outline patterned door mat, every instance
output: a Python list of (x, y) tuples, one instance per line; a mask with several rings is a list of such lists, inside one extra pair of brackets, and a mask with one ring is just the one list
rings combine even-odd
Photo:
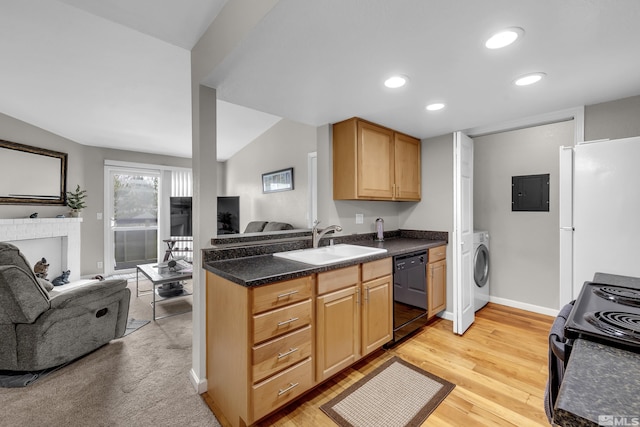
[(320, 409), (324, 412), (335, 422), (340, 426), (351, 427), (378, 426), (392, 427), (419, 426), (447, 396), (454, 389), (455, 385), (415, 366), (397, 357), (393, 357), (325, 404)]

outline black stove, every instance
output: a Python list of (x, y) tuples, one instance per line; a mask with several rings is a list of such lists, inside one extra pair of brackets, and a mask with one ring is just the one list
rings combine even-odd
[(565, 338), (570, 339), (581, 338), (599, 342), (635, 352), (640, 354), (640, 289), (590, 282), (586, 282), (583, 287), (565, 324)]

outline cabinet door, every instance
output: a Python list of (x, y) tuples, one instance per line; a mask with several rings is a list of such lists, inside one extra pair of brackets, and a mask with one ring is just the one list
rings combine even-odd
[(396, 186), (395, 197), (396, 200), (412, 200), (419, 201), (421, 198), (421, 157), (420, 140), (398, 133), (394, 133), (395, 145), (394, 143), (395, 150), (394, 154), (395, 162), (395, 182)]
[(352, 286), (347, 288), (317, 297), (316, 304), (316, 331), (317, 335), (316, 346), (316, 381), (321, 381), (349, 366), (359, 358), (359, 331), (360, 327), (359, 286)]
[(446, 308), (446, 260), (442, 260), (440, 261), (428, 264), (428, 318), (432, 318), (436, 314)]
[(357, 187), (358, 198), (367, 198), (392, 200), (394, 193), (394, 147), (393, 132), (388, 129), (376, 126), (366, 122), (358, 122), (357, 170), (358, 168)]
[(392, 290), (392, 276), (388, 275), (362, 284), (363, 293), (362, 297), (363, 301), (362, 310), (362, 357), (377, 349), (392, 339), (393, 328), (392, 305), (393, 301)]

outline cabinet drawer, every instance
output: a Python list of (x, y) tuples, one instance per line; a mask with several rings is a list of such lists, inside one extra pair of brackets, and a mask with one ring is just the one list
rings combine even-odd
[(446, 245), (436, 247), (428, 249), (428, 262), (430, 263), (434, 262), (439, 261), (446, 258)]
[(362, 264), (362, 280), (363, 282), (374, 279), (391, 274), (392, 272), (392, 258), (385, 258), (380, 260), (379, 260)]
[(344, 288), (359, 283), (359, 265), (352, 266), (320, 273), (317, 276), (317, 291), (318, 295)]
[(311, 323), (312, 309), (311, 299), (305, 301), (261, 314), (253, 316), (253, 343), (255, 344), (277, 336), (279, 336)]
[(258, 382), (310, 356), (311, 356), (311, 344), (312, 338), (311, 325), (302, 329), (267, 342), (253, 348), (253, 382)]
[(309, 358), (304, 361), (261, 383), (253, 386), (253, 421), (257, 420), (274, 411), (309, 389), (312, 385), (312, 359)]
[(252, 289), (252, 295), (253, 299), (252, 310), (253, 314), (259, 313), (310, 298), (312, 289), (311, 285), (312, 281), (312, 276), (308, 276), (300, 278), (281, 282)]

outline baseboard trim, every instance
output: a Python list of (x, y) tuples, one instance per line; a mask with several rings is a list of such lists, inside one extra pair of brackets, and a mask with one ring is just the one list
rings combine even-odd
[(189, 373), (189, 378), (191, 382), (192, 385), (198, 394), (201, 394), (207, 391), (208, 385), (207, 380), (206, 378), (202, 379), (199, 378), (193, 369), (191, 369)]
[[(533, 312), (540, 314), (547, 315), (555, 317), (559, 312), (559, 310), (520, 302), (503, 298), (495, 297), (490, 297), (490, 302), (511, 307)], [(453, 321), (454, 319), (453, 312), (449, 311), (443, 311), (437, 315), (437, 316), (446, 320)]]
[(437, 316), (442, 318), (446, 320), (453, 321), (454, 317), (452, 312), (446, 311), (440, 312)]
[(507, 306), (520, 309), (554, 317), (559, 313), (559, 310), (530, 304), (512, 300), (498, 297), (490, 296), (489, 301), (490, 302)]

